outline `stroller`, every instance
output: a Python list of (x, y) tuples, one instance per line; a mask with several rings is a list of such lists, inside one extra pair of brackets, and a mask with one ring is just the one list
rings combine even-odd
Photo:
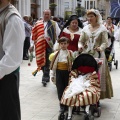
[[(82, 120), (94, 120), (94, 116), (100, 117), (101, 113), (101, 109), (99, 101), (100, 97), (100, 82), (98, 76), (98, 64), (94, 57), (88, 54), (81, 54), (75, 59), (73, 64), (71, 73), (70, 74), (70, 79), (69, 84), (65, 90), (64, 92), (61, 100), (61, 104), (68, 106), (68, 111), (66, 112), (64, 111), (59, 114), (58, 119), (59, 120), (72, 120), (72, 116), (75, 114), (78, 114), (83, 113), (84, 115), (84, 119)], [(69, 108), (72, 108), (71, 118), (70, 119), (68, 118), (70, 111), (69, 113)]]
[(108, 32), (108, 38), (112, 39), (111, 40), (111, 45), (105, 49), (105, 53), (108, 64), (108, 66), (111, 72), (112, 68), (112, 61), (113, 61), (116, 68), (117, 70), (118, 66), (118, 60), (115, 60), (115, 56), (114, 43), (115, 39), (113, 36), (111, 37)]

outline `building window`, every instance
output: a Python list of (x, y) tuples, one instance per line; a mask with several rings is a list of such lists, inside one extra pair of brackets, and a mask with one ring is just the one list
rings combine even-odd
[(95, 4), (95, 0), (94, 3), (94, 8), (96, 8)]
[(90, 1), (90, 9), (94, 7), (93, 5), (93, 1)]
[(69, 8), (69, 2), (65, 2), (64, 5), (65, 8)]
[(85, 10), (86, 8), (86, 0), (85, 2)]
[(33, 19), (39, 18), (37, 16), (37, 11), (38, 7), (37, 0), (31, 0), (31, 15)]
[(87, 9), (89, 9), (89, 1), (87, 1)]
[(31, 0), (31, 3), (36, 3), (38, 1), (35, 0)]

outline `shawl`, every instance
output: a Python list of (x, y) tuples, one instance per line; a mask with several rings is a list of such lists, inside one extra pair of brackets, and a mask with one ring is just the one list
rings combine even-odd
[(46, 60), (45, 56), (47, 44), (46, 46), (47, 42), (49, 46), (53, 48), (54, 47), (52, 47), (55, 42), (56, 36), (55, 27), (55, 23), (52, 21), (48, 21), (47, 27), (47, 31), (48, 35), (50, 38), (49, 42), (46, 37), (45, 39), (44, 36), (44, 25), (43, 20), (41, 20), (37, 22), (36, 23), (32, 30), (32, 40), (33, 40), (35, 45), (36, 61), (38, 69), (39, 69), (43, 66), (45, 65)]
[(46, 61), (45, 57), (46, 49), (46, 41), (44, 37), (44, 27), (43, 20), (37, 22), (36, 23), (32, 30), (32, 39), (34, 42), (35, 46), (36, 60), (37, 66), (39, 70), (42, 66), (46, 65), (45, 64), (45, 60)]
[[(50, 67), (51, 70), (56, 70), (57, 68), (58, 58), (60, 51), (60, 50), (56, 52), (51, 62)], [(68, 66), (68, 70), (71, 71), (72, 64), (73, 60), (72, 51), (68, 50), (67, 49), (68, 57), (67, 55)]]

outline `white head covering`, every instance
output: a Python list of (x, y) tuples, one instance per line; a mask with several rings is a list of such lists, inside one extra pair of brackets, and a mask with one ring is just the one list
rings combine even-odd
[(98, 17), (97, 22), (98, 24), (102, 24), (103, 23), (102, 18), (102, 16), (101, 16), (99, 11), (95, 9), (91, 9), (87, 11), (87, 15), (91, 13), (93, 13), (97, 15)]

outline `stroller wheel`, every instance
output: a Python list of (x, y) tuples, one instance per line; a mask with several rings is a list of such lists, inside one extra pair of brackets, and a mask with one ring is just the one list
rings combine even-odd
[(112, 68), (112, 63), (110, 63), (109, 65), (109, 69), (111, 72)]
[(65, 117), (64, 113), (60, 113), (62, 114), (59, 114), (58, 119), (59, 120), (64, 120)]
[(68, 113), (66, 113), (65, 116), (65, 120), (67, 120), (68, 116)]
[(86, 115), (88, 114), (84, 115), (84, 116), (83, 120), (94, 120), (94, 116), (90, 115)]
[(115, 63), (116, 69), (118, 69), (118, 61), (117, 59)]
[(97, 117), (100, 117), (101, 115), (101, 107), (98, 107), (97, 110)]
[(90, 115), (93, 115), (94, 117), (95, 107), (93, 104), (91, 107), (90, 105), (90, 110), (89, 111)]

